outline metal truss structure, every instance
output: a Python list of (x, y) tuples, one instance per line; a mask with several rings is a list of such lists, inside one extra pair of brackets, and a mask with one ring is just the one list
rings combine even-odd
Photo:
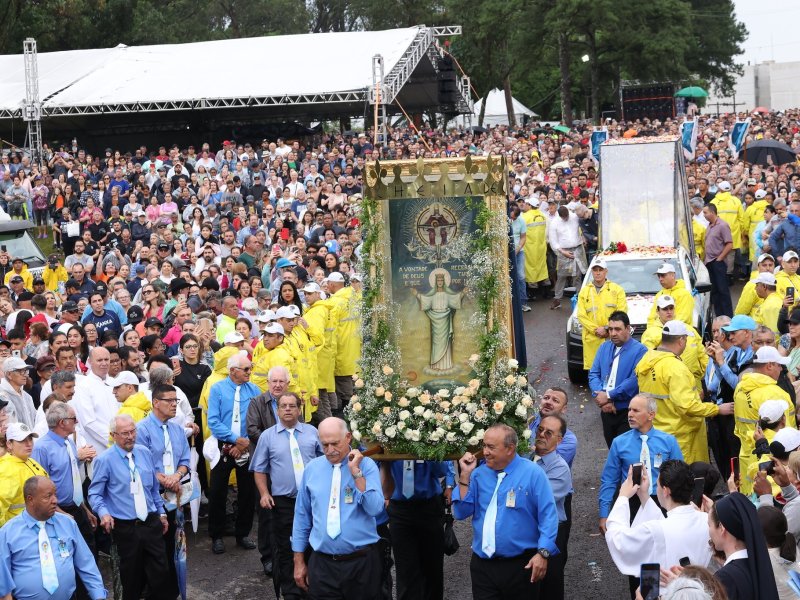
[(23, 119), (28, 125), (25, 146), (31, 150), (33, 162), (41, 166), (42, 154), (42, 137), (41, 126), (42, 108), (39, 96), (38, 75), (37, 44), (35, 38), (25, 38), (23, 47), (24, 55), (26, 97), (23, 105), (22, 114)]
[[(122, 114), (173, 111), (189, 111), (223, 109), (267, 108), (286, 109), (275, 113), (363, 115), (365, 105), (375, 103), (375, 86), (358, 89), (325, 93), (216, 98), (197, 98), (178, 100), (150, 101), (81, 105), (60, 105), (48, 102), (53, 99), (54, 94), (44, 102), (27, 100), (19, 108), (13, 109), (8, 108), (0, 109), (0, 119), (18, 119), (23, 118), (31, 124), (38, 121), (26, 118), (37, 105), (40, 118)], [(461, 26), (437, 27), (418, 26), (419, 31), (401, 57), (389, 72), (384, 74), (381, 87), (383, 111), (398, 113), (398, 107), (393, 104), (407, 85), (415, 83), (412, 74), (424, 62), (430, 62), (423, 67), (438, 73), (437, 58), (445, 54), (438, 45), (436, 37), (460, 35)], [(458, 81), (460, 94), (458, 106), (459, 112), (471, 113), (472, 107), (468, 78), (462, 78)], [(28, 66), (26, 53), (26, 74)]]

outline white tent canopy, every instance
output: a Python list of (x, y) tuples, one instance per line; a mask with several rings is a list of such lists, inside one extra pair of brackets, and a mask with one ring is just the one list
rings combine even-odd
[[(485, 126), (504, 125), (508, 125), (508, 115), (504, 91), (496, 88), (489, 92), (486, 98), (486, 107), (483, 124)], [(524, 116), (533, 117), (540, 116), (512, 97), (512, 101), (515, 118), (518, 124), (522, 123)], [(475, 103), (474, 108), (473, 124), (477, 125), (484, 99), (482, 98)]]
[[(424, 26), (391, 30), (275, 36), (177, 44), (130, 47), (121, 44), (114, 48), (38, 53), (39, 91), (44, 116), (106, 114), (166, 110), (192, 110), (196, 109), (343, 103), (363, 105), (372, 85), (372, 56), (378, 54), (383, 56), (387, 100), (392, 101), (409, 81), (413, 70), (431, 59), (436, 54), (433, 30)], [(0, 56), (0, 119), (20, 118), (25, 94), (24, 56), (20, 54)], [(259, 57), (268, 58), (285, 55), (288, 50), (313, 62), (321, 56), (337, 56), (337, 68), (284, 69), (280, 73), (255, 67)]]

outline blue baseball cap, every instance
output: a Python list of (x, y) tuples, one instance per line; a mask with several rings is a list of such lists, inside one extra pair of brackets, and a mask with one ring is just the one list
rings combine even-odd
[(296, 264), (286, 258), (281, 258), (276, 262), (276, 267), (280, 269), (285, 268), (289, 268), (296, 267)]
[(757, 323), (750, 317), (746, 315), (737, 315), (732, 318), (731, 323), (726, 326), (721, 327), (722, 330), (728, 332), (733, 332), (741, 330), (750, 330), (752, 331), (757, 329)]

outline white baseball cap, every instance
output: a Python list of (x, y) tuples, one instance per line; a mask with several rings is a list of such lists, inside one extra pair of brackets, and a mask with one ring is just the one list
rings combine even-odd
[(288, 306), (281, 306), (275, 313), (275, 319), (292, 319), (296, 316), (294, 311)]
[(766, 272), (758, 273), (757, 277), (753, 280), (755, 284), (763, 284), (771, 287), (775, 287), (777, 285), (775, 276), (773, 274)]
[(224, 340), (224, 344), (234, 344), (239, 343), (244, 341), (244, 337), (239, 333), (234, 331), (229, 333), (225, 335)]
[(656, 303), (658, 308), (663, 309), (667, 307), (676, 305), (675, 301), (673, 297), (667, 294), (666, 294), (659, 297)]
[(337, 271), (336, 271), (327, 276), (327, 280), (330, 282), (335, 282), (344, 283), (345, 280), (343, 274)]
[(692, 336), (694, 335), (687, 327), (682, 321), (676, 320), (671, 320), (664, 324), (663, 329), (663, 335), (680, 336)]
[(671, 263), (666, 262), (661, 264), (655, 273), (660, 274), (675, 273), (677, 268)]
[(759, 255), (757, 260), (757, 264), (759, 264), (765, 260), (769, 259), (775, 262), (774, 258), (771, 254), (767, 253), (762, 253), (764, 254)]
[(6, 439), (19, 442), (25, 441), (29, 437), (39, 438), (39, 435), (33, 431), (24, 423), (17, 422), (9, 424), (6, 431)]
[(4, 361), (3, 366), (3, 371), (6, 372), (32, 368), (32, 366), (27, 364), (25, 361), (20, 358), (16, 357), (9, 357)]
[(781, 260), (786, 261), (792, 259), (796, 259), (800, 258), (796, 252), (792, 250), (789, 250), (784, 253)]
[(599, 267), (603, 269), (607, 269), (607, 265), (606, 261), (602, 258), (595, 258), (590, 268)]
[(276, 323), (272, 323), (266, 327), (263, 331), (263, 333), (276, 334), (285, 335), (285, 331), (282, 325)]
[(255, 320), (260, 323), (268, 323), (274, 321), (276, 315), (270, 310), (265, 310), (257, 316)]
[(784, 415), (785, 411), (789, 408), (789, 404), (784, 399), (776, 399), (772, 400), (768, 400), (761, 404), (758, 410), (759, 417), (771, 423), (776, 423)]
[(755, 364), (760, 364), (775, 363), (785, 365), (789, 363), (789, 357), (781, 356), (777, 349), (772, 346), (761, 346), (755, 354), (752, 362)]
[(315, 282), (308, 282), (302, 289), (303, 292), (308, 293), (321, 293), (322, 291), (319, 285)]
[(719, 189), (724, 191), (728, 191), (731, 189), (731, 185), (728, 181), (724, 181), (719, 184)]
[(756, 191), (754, 195), (756, 199), (761, 199), (765, 197), (766, 197), (767, 193), (764, 189), (760, 189)]
[(772, 443), (777, 443), (781, 444), (786, 452), (790, 452), (800, 447), (800, 431), (794, 428), (788, 427), (784, 427), (776, 433)]
[(138, 378), (133, 372), (129, 371), (121, 371), (115, 378), (114, 376), (113, 387), (115, 388), (121, 385), (126, 384), (132, 385), (138, 387), (140, 383)]
[(294, 317), (299, 317), (301, 314), (300, 308), (296, 305), (294, 304), (290, 304), (286, 306), (292, 313)]

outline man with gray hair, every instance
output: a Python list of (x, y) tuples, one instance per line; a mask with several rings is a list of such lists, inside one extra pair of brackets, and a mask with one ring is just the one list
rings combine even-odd
[(239, 352), (228, 359), (229, 376), (211, 386), (208, 403), (208, 426), (221, 451), (221, 458), (211, 470), (208, 495), (209, 501), (209, 534), (212, 539), (212, 551), (216, 554), (225, 553), (225, 547), (222, 537), (225, 525), (225, 510), (230, 472), (235, 469), (237, 475), (238, 501), (238, 511), (235, 529), (237, 545), (248, 550), (258, 547), (248, 536), (252, 526), (255, 504), (255, 487), (253, 477), (249, 470), (250, 450), (250, 440), (247, 436), (247, 414), (251, 400), (261, 393), (258, 387), (249, 382), (252, 366), (246, 352)]
[(123, 600), (139, 600), (146, 585), (153, 600), (169, 600), (169, 571), (164, 550), (163, 535), (167, 532), (168, 522), (151, 451), (144, 446), (136, 444), (137, 432), (133, 417), (122, 413), (111, 418), (107, 424), (114, 441), (114, 446), (95, 460), (93, 478), (89, 490), (89, 503), (100, 518), (100, 525), (109, 535), (113, 530), (120, 557), (120, 573), (123, 590)]
[[(46, 384), (47, 388), (46, 392), (41, 395), (42, 400), (46, 399), (51, 393), (58, 394), (62, 401), (67, 403), (71, 402), (75, 394), (76, 378), (75, 372), (71, 371), (55, 371)], [(47, 433), (49, 428), (47, 423), (43, 401), (37, 409), (34, 430), (40, 437), (44, 437)], [(79, 424), (77, 436), (83, 441), (83, 432)]]
[[(651, 485), (650, 496), (655, 495), (655, 484), (657, 480), (660, 465), (667, 460), (683, 460), (683, 455), (676, 439), (673, 435), (655, 429), (653, 425), (657, 409), (657, 399), (649, 394), (637, 394), (630, 402), (628, 412), (628, 422), (631, 429), (615, 438), (612, 442), (602, 474), (599, 495), (600, 530), (604, 535), (606, 531), (606, 522), (613, 503), (614, 497), (621, 483), (627, 479), (629, 468), (632, 464), (641, 463), (643, 470), (647, 469)], [(638, 500), (635, 494), (630, 500), (634, 503)], [(635, 514), (636, 505), (631, 507), (631, 514)]]
[(35, 422), (35, 414), (36, 410), (30, 395), (24, 390), (24, 386), (28, 379), (30, 366), (25, 361), (18, 357), (9, 357), (3, 363), (3, 378), (0, 382), (0, 397), (8, 403), (8, 409), (13, 409), (14, 420), (24, 424), (33, 429)]
[[(274, 366), (268, 372), (267, 377), (268, 391), (251, 399), (247, 412), (247, 435), (250, 440), (250, 448), (254, 452), (262, 433), (278, 423), (278, 401), (288, 388), (290, 377), (287, 369), (282, 366)], [(273, 558), (271, 532), (271, 521), (272, 511), (261, 506), (259, 510), (258, 537), (258, 545), (263, 569), (266, 576), (271, 578), (273, 570)]]
[[(59, 509), (73, 517), (84, 540), (95, 555), (94, 530), (97, 525), (97, 520), (86, 503), (83, 488), (83, 478), (82, 462), (87, 458), (91, 459), (97, 454), (91, 446), (79, 449), (74, 441), (76, 434), (76, 418), (74, 408), (63, 402), (54, 402), (48, 409), (46, 417), (49, 432), (38, 440), (32, 452), (32, 457), (46, 470), (56, 487), (56, 496)], [(77, 599), (90, 598), (80, 582), (78, 586)]]

